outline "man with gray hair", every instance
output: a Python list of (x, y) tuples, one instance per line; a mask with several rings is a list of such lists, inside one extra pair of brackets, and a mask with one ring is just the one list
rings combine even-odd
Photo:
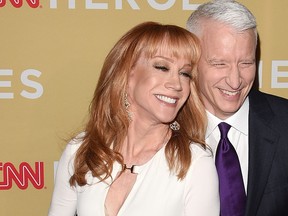
[(258, 38), (255, 17), (244, 5), (232, 0), (215, 0), (199, 6), (197, 10), (192, 13), (187, 22), (187, 29), (198, 36), (200, 40), (202, 52), (198, 67), (198, 85), (201, 93), (202, 99), (207, 111), (208, 123), (206, 134), (206, 141), (213, 151), (219, 179), (219, 189), (221, 204), (221, 216), (288, 216), (288, 210), (288, 100), (286, 99), (260, 92), (255, 86), (257, 63), (256, 54)]

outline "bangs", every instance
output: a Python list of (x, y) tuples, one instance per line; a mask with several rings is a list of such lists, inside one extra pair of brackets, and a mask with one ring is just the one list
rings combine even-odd
[(193, 65), (197, 63), (200, 57), (200, 49), (198, 39), (193, 35), (189, 32), (176, 30), (171, 32), (171, 29), (166, 29), (166, 31), (161, 30), (163, 31), (147, 32), (147, 36), (143, 35), (143, 37), (139, 38), (139, 44), (142, 54), (147, 58), (151, 58), (157, 54), (157, 53), (162, 54), (177, 58), (181, 58), (188, 59)]

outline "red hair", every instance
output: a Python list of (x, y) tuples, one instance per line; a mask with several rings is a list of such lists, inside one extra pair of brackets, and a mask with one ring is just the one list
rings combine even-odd
[(171, 171), (174, 170), (179, 179), (183, 179), (191, 163), (191, 155), (190, 146), (191, 142), (199, 143), (205, 148), (204, 142), (206, 123), (206, 118), (205, 111), (200, 99), (198, 88), (195, 83), (197, 76), (196, 65), (200, 57), (200, 47), (198, 39), (191, 33), (185, 29), (174, 25), (164, 25), (153, 22), (146, 22), (136, 26), (126, 33), (120, 39), (114, 46), (107, 56), (103, 65), (93, 99), (90, 106), (90, 114), (82, 144), (78, 150), (75, 157), (74, 166), (75, 171), (70, 180), (71, 185), (79, 184), (81, 186), (86, 184), (85, 176), (88, 171), (91, 171), (93, 176), (98, 178), (103, 181), (111, 176), (114, 162), (116, 161), (123, 165), (123, 157), (118, 151), (126, 136), (129, 123), (128, 117), (123, 104), (128, 75), (133, 66), (142, 54), (149, 58), (153, 56), (159, 50), (164, 50), (170, 52), (173, 56), (186, 58), (191, 60), (193, 71), (191, 82), (191, 92), (187, 101), (179, 112), (175, 120), (181, 125), (180, 131), (173, 131), (172, 136), (165, 147), (166, 158)]

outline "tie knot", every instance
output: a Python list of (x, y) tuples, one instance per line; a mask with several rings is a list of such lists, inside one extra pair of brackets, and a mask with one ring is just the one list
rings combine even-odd
[(232, 126), (224, 122), (222, 122), (218, 125), (221, 135), (222, 138), (226, 138), (229, 130), (231, 127)]

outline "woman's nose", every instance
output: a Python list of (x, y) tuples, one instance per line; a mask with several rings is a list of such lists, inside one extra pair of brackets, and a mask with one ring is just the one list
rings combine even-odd
[(182, 91), (182, 86), (179, 73), (177, 72), (178, 73), (171, 74), (167, 79), (164, 86), (167, 88), (176, 90), (177, 91)]

